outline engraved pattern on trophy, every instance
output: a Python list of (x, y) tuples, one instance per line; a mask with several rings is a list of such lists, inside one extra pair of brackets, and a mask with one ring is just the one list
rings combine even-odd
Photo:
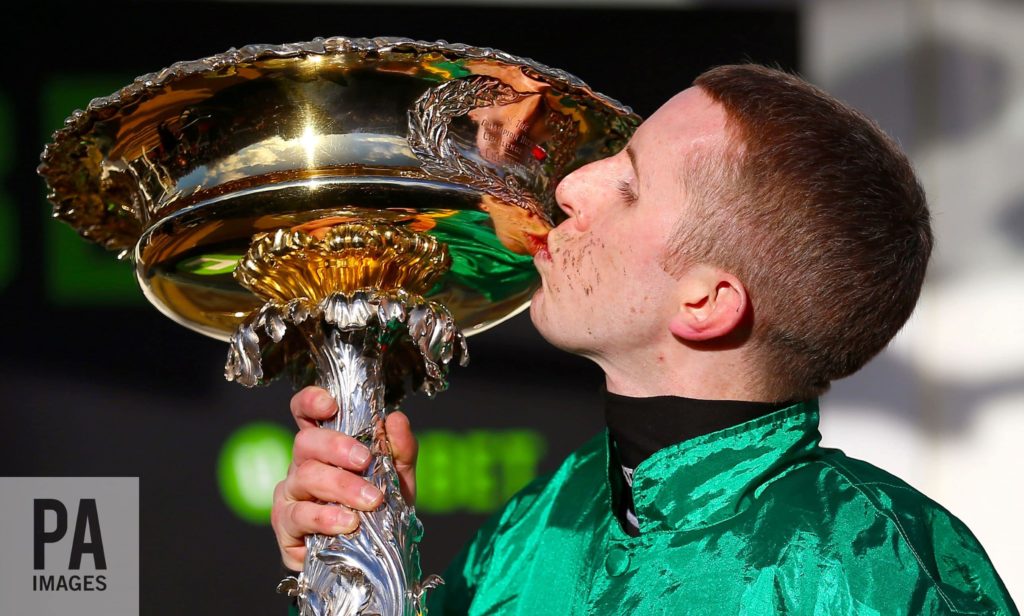
[(450, 364), (468, 360), (465, 337), (496, 325), (526, 308), (539, 280), (531, 258), (559, 215), (553, 188), (573, 168), (620, 151), (640, 121), (636, 114), (567, 73), (493, 49), (395, 38), (332, 38), (285, 45), (251, 45), (144, 75), (117, 92), (73, 113), (45, 148), (38, 171), (47, 181), (54, 217), (71, 225), (83, 237), (132, 260), (141, 291), (160, 312), (183, 326), (229, 343), (225, 377), (251, 387), (288, 374), (298, 384), (320, 383), (337, 399), (340, 411), (326, 426), (361, 439), (374, 455), (364, 475), (386, 495), (378, 510), (360, 514), (360, 530), (350, 535), (308, 537), (305, 571), (280, 583), (279, 590), (297, 598), (303, 616), (355, 614), (408, 615), (421, 613), (425, 591), (441, 582), (437, 575), (420, 579), (417, 549), (423, 526), (403, 499), (382, 426), (384, 415), (411, 388), (432, 395), (446, 388)]
[(516, 176), (510, 173), (502, 177), (493, 169), (475, 162), (462, 155), (448, 137), (448, 127), (453, 117), (464, 115), (471, 110), (486, 106), (504, 106), (521, 100), (529, 94), (518, 92), (496, 79), (487, 77), (451, 81), (429, 90), (420, 97), (409, 114), (409, 144), (422, 162), (425, 172), (437, 178), (470, 184), (505, 202), (532, 210), (539, 210), (536, 201), (524, 188)]
[(448, 129), (452, 119), (484, 107), (501, 107), (517, 103), (529, 97), (539, 97), (539, 93), (519, 92), (494, 77), (479, 76), (445, 83), (423, 93), (409, 113), (409, 144), (422, 163), (424, 172), (440, 179), (468, 184), (507, 204), (516, 205), (551, 221), (540, 202), (553, 200), (554, 185), (563, 177), (571, 149), (567, 145), (575, 142), (578, 135), (577, 123), (570, 117), (553, 111), (545, 116), (545, 124), (553, 135), (551, 151), (531, 143), (531, 154), (539, 161), (548, 160), (551, 170), (548, 174), (536, 173), (524, 178), (515, 173), (475, 162), (461, 153), (456, 145), (448, 136)]

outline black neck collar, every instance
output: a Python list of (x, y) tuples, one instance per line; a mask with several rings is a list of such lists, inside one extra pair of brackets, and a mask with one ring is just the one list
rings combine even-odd
[(723, 400), (706, 400), (672, 396), (662, 396), (635, 398), (618, 395), (603, 390), (605, 418), (621, 464), (629, 468), (633, 468), (662, 448), (699, 436), (734, 426), (789, 406), (791, 402), (758, 402)]

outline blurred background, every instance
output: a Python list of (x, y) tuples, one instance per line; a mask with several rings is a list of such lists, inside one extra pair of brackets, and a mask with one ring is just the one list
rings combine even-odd
[[(646, 116), (710, 65), (751, 60), (793, 69), (878, 120), (909, 151), (931, 200), (938, 246), (919, 309), (891, 347), (857, 375), (836, 384), (822, 402), (824, 442), (895, 473), (954, 512), (980, 538), (1017, 603), (1024, 602), (1024, 497), (1019, 485), (1024, 466), (1016, 455), (1024, 424), (1024, 4), (1016, 0), (825, 0), (801, 2), (562, 2), (372, 3), (109, 3), (63, 7), (34, 3), (36, 18), (4, 21), (5, 70), (0, 73), (0, 312), (5, 340), (0, 348), (0, 476), (137, 476), (141, 477), (142, 614), (178, 614), (186, 600), (190, 613), (283, 614), (287, 601), (272, 592), (282, 572), (267, 514), (271, 490), (287, 466), (292, 435), (286, 383), (251, 391), (222, 380), (226, 346), (176, 326), (144, 302), (127, 265), (78, 239), (72, 230), (50, 220), (42, 181), (33, 174), (40, 150), (68, 114), (146, 72), (250, 43), (285, 43), (332, 35), (395, 35), (495, 47), (567, 70)], [(546, 345), (524, 315), (470, 340), (472, 364), (453, 373), (452, 389), (432, 401), (416, 396), (404, 405), (421, 440), (419, 511), (427, 529), (422, 548), (425, 571), (438, 573), (483, 520), (528, 480), (553, 468), (602, 426), (597, 368)]]

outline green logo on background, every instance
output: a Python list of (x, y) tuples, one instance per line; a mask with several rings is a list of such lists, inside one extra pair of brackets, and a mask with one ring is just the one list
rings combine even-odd
[(546, 448), (544, 437), (536, 431), (524, 429), (496, 430), (477, 430), (461, 433), (440, 430), (426, 431), (419, 434), (420, 447), (417, 468), (417, 510), (424, 513), (441, 514), (459, 512), (486, 513), (495, 511), (517, 492), (537, 476), (538, 466)]
[[(543, 436), (533, 430), (514, 429), (498, 431), (481, 430), (459, 433), (442, 430), (429, 430), (419, 433), (420, 453), (417, 468), (417, 510), (424, 513), (443, 514), (459, 512), (487, 513), (496, 510), (520, 489), (537, 476), (537, 468), (546, 448)], [(269, 525), (274, 486), (286, 476), (291, 457), (294, 433), (274, 423), (258, 422), (243, 426), (231, 434), (221, 450), (217, 470), (219, 485), (224, 501), (237, 516), (253, 524)]]
[(291, 460), (293, 433), (277, 424), (266, 422), (258, 422), (245, 425), (231, 434), (223, 446), (218, 460), (217, 471), (219, 487), (224, 501), (237, 516), (251, 523), (263, 525), (269, 524), (274, 488), (278, 482), (284, 479)]

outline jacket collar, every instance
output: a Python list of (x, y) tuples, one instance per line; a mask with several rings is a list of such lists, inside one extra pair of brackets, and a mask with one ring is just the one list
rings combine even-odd
[[(634, 471), (632, 494), (641, 536), (648, 532), (694, 530), (710, 526), (740, 513), (756, 495), (757, 488), (807, 457), (816, 449), (820, 441), (817, 400), (809, 400), (732, 427), (693, 438), (660, 450), (638, 465)], [(609, 441), (605, 438), (606, 463), (612, 459)], [(610, 490), (617, 489), (613, 480)]]

